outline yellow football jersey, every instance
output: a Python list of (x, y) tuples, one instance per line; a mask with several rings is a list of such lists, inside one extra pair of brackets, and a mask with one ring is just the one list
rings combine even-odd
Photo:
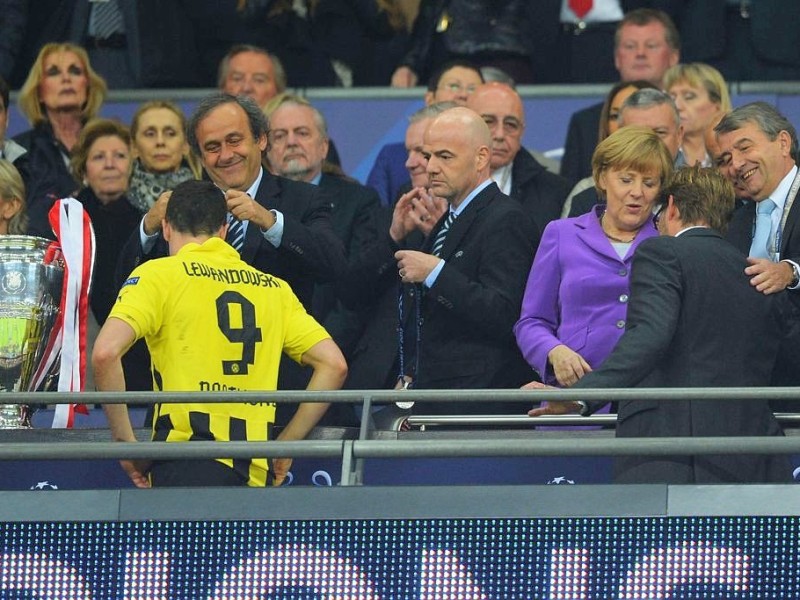
[[(243, 262), (236, 251), (220, 238), (212, 238), (202, 244), (187, 244), (175, 256), (148, 261), (137, 268), (123, 285), (110, 315), (130, 324), (138, 338), (144, 337), (151, 355), (156, 389), (167, 391), (251, 391), (276, 389), (281, 352), (285, 352), (296, 361), (311, 347), (330, 336), (306, 311), (286, 282), (257, 270)], [(153, 423), (153, 439), (168, 441), (208, 440), (267, 441), (275, 415), (274, 402), (258, 403), (168, 404), (156, 405)], [(219, 459), (246, 476), (250, 485), (265, 486), (267, 459), (243, 460)]]

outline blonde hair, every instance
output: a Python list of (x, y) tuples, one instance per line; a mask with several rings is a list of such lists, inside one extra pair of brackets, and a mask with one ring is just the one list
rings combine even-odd
[(713, 103), (718, 105), (723, 113), (731, 112), (732, 108), (728, 87), (721, 73), (713, 67), (704, 63), (696, 62), (685, 64), (678, 64), (671, 67), (665, 72), (663, 79), (663, 87), (667, 92), (673, 86), (679, 83), (685, 83), (692, 87), (705, 89)]
[(659, 176), (662, 187), (673, 171), (673, 159), (667, 147), (653, 130), (646, 127), (629, 125), (621, 128), (598, 144), (592, 158), (592, 169), (598, 192), (601, 197), (605, 197), (605, 191), (598, 187), (598, 183), (601, 179), (601, 174), (611, 169), (619, 170), (628, 169), (641, 173), (657, 172)]
[(76, 54), (84, 66), (88, 79), (87, 99), (81, 111), (83, 118), (87, 120), (96, 116), (106, 97), (107, 87), (105, 80), (92, 69), (85, 49), (72, 43), (48, 43), (42, 47), (19, 93), (18, 104), (21, 111), (33, 126), (48, 120), (41, 104), (38, 89), (44, 75), (44, 61), (51, 54), (57, 52), (71, 52)]
[(28, 221), (26, 212), (25, 185), (19, 172), (13, 164), (6, 160), (0, 160), (0, 199), (6, 201), (15, 199), (20, 201), (20, 209), (10, 220), (8, 226), (8, 234), (26, 234)]
[[(136, 136), (139, 130), (140, 120), (143, 115), (150, 110), (159, 109), (165, 109), (170, 111), (177, 116), (180, 124), (180, 130), (184, 137), (184, 141), (188, 144), (187, 133), (187, 120), (183, 112), (179, 106), (172, 101), (164, 100), (153, 100), (142, 103), (137, 109), (132, 118), (130, 129), (130, 134), (133, 144), (136, 145)], [(192, 152), (187, 152), (185, 158), (195, 179), (201, 179), (202, 172), (202, 168), (197, 157)]]

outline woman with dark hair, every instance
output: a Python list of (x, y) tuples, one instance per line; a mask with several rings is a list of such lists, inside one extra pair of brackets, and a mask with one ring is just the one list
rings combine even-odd
[(114, 276), (118, 258), (124, 244), (138, 225), (142, 217), (142, 212), (133, 207), (127, 197), (132, 162), (130, 133), (126, 127), (118, 122), (105, 119), (95, 119), (86, 124), (74, 149), (72, 160), (72, 169), (76, 181), (81, 182), (82, 187), (77, 197), (91, 218), (95, 234), (96, 258), (90, 300), (93, 313), (100, 324), (104, 322), (116, 298), (118, 286)]
[(32, 125), (31, 129), (16, 136), (14, 140), (28, 151), (28, 206), (31, 234), (49, 236), (48, 212), (55, 199), (69, 196), (75, 188), (69, 169), (70, 157), (86, 121), (97, 114), (105, 98), (106, 85), (103, 79), (92, 70), (85, 49), (69, 43), (50, 43), (42, 47), (20, 91), (18, 102), (20, 109)]

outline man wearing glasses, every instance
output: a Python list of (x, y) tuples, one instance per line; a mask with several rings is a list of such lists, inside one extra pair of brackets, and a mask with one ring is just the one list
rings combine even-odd
[[(464, 107), (468, 98), (484, 80), (480, 70), (473, 64), (465, 60), (454, 60), (444, 64), (430, 77), (424, 99), (426, 106), (441, 102), (451, 101)], [(383, 206), (392, 206), (400, 196), (401, 188), (407, 187), (410, 182), (409, 174), (405, 166), (407, 155), (405, 146), (403, 142), (385, 144), (379, 152), (365, 182), (377, 191)]]
[(526, 124), (522, 100), (517, 92), (507, 85), (497, 82), (490, 82), (478, 87), (467, 100), (467, 106), (481, 116), (491, 132), (492, 142), (490, 165), (493, 179), (503, 193), (520, 202), (525, 212), (541, 232), (549, 222), (560, 217), (563, 204), (570, 189), (569, 183), (565, 178), (547, 171), (520, 143)]

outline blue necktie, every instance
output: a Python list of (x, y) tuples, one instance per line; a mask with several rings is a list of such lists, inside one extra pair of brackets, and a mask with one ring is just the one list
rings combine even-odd
[(231, 213), (228, 213), (227, 220), (228, 228), (226, 240), (235, 250), (241, 254), (241, 251), (243, 246), (245, 230), (241, 221), (233, 216)]
[(436, 236), (433, 243), (431, 252), (435, 257), (440, 257), (447, 234), (456, 216), (455, 212), (450, 211), (447, 216)]
[(750, 257), (772, 259), (768, 248), (771, 235), (772, 225), (771, 214), (776, 207), (775, 202), (770, 199), (766, 199), (756, 203), (756, 217), (755, 230), (749, 254)]

